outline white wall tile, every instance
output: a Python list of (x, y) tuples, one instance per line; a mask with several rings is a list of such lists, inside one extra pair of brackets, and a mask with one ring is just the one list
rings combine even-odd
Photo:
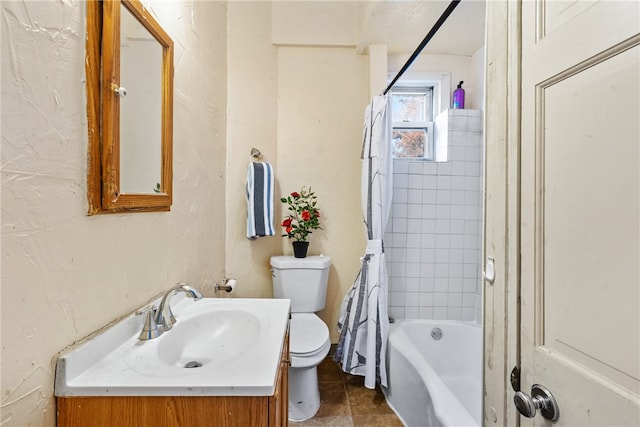
[(463, 275), (463, 264), (461, 263), (449, 263), (448, 266), (449, 266), (448, 277), (450, 280), (454, 278), (457, 278), (462, 279)]
[(420, 263), (421, 261), (421, 252), (420, 248), (407, 248), (406, 253), (406, 261), (412, 263)]
[(412, 175), (422, 175), (423, 166), (421, 161), (410, 161), (408, 167), (408, 173)]
[[(434, 204), (424, 204), (420, 205), (422, 208), (421, 214), (421, 218), (426, 219), (435, 219), (436, 217), (436, 205)], [(463, 207), (462, 209), (463, 219), (465, 211)], [(423, 203), (424, 201), (424, 192), (423, 194)], [(475, 218), (468, 218), (471, 219), (477, 219)]]
[(409, 176), (410, 175), (404, 174), (398, 174), (394, 173), (393, 176), (393, 184), (394, 190), (397, 189), (401, 189), (408, 188)]
[(425, 161), (422, 165), (422, 171), (423, 175), (436, 175), (437, 173), (437, 164), (438, 163), (434, 162)]
[(406, 292), (419, 292), (420, 290), (420, 281), (419, 277), (413, 278), (408, 277), (406, 280), (405, 289)]
[(463, 293), (462, 304), (463, 307), (468, 307), (475, 308), (476, 304), (477, 295), (474, 293)]
[(433, 319), (436, 320), (447, 320), (448, 318), (447, 308), (445, 307), (434, 307), (433, 310)]
[(408, 175), (409, 179), (408, 180), (408, 188), (410, 189), (414, 189), (423, 188), (423, 178), (424, 178), (421, 174), (419, 175)]
[[(444, 148), (438, 162), (394, 159), (394, 191), (390, 221), (385, 232), (385, 244), (390, 282), (390, 314), (398, 318), (462, 319), (471, 321), (481, 317), (480, 276), (480, 253), (482, 222), (482, 133), (466, 131), (482, 125), (482, 113), (475, 110), (448, 110), (436, 122), (436, 138), (444, 140)], [(451, 125), (448, 131), (446, 127), (448, 121)]]
[(447, 162), (439, 162), (441, 163), (437, 163), (438, 167), (438, 175), (451, 175), (451, 163)]
[(462, 292), (463, 290), (463, 279), (458, 277), (450, 277), (449, 280), (449, 292)]
[[(452, 238), (456, 237), (457, 236), (441, 235), (436, 235), (436, 248), (449, 248), (451, 247), (451, 243), (450, 243)], [(461, 237), (463, 236), (458, 236)]]
[(391, 292), (389, 293), (390, 297), (390, 300), (391, 306), (403, 306), (404, 308), (405, 302), (405, 292)]
[(460, 320), (467, 321), (475, 321), (475, 308), (463, 307), (462, 310), (462, 316)]
[(464, 248), (464, 240), (465, 236), (463, 235), (450, 235), (449, 238), (449, 246), (450, 248), (459, 249)]
[(435, 288), (435, 279), (432, 277), (424, 277), (424, 276), (420, 278), (420, 292), (434, 292)]
[(450, 125), (449, 129), (453, 131), (465, 131), (466, 134), (467, 126), (467, 117), (465, 116), (454, 116), (453, 119), (450, 116)]
[(408, 204), (407, 207), (407, 218), (414, 219), (419, 219), (423, 218), (422, 213), (423, 204)]
[(434, 294), (430, 292), (421, 292), (419, 295), (419, 305), (422, 307), (432, 307), (434, 304)]
[(447, 218), (445, 219), (440, 218), (436, 220), (436, 233), (439, 234), (449, 234), (450, 232), (450, 219)]
[(435, 249), (430, 249), (422, 248), (421, 253), (421, 277), (434, 277), (435, 273), (435, 262), (434, 257)]
[(478, 277), (477, 274), (477, 265), (475, 264), (463, 264), (464, 266), (463, 278), (471, 278), (475, 279)]
[(420, 293), (418, 292), (406, 292), (405, 295), (405, 307), (415, 307), (419, 306), (419, 297)]
[(409, 172), (409, 161), (401, 159), (394, 159), (393, 164), (393, 170), (394, 176), (397, 174), (408, 174)]
[(466, 176), (461, 176), (453, 175), (455, 176), (451, 176), (451, 189), (454, 190), (464, 190), (465, 188), (465, 182)]
[(403, 204), (395, 203), (397, 204), (392, 204), (392, 218), (407, 218), (407, 214), (408, 206), (407, 204)]
[(389, 280), (389, 287), (390, 291), (395, 292), (404, 292), (406, 291), (405, 286), (406, 281), (405, 277), (394, 277)]
[(416, 307), (406, 307), (405, 310), (405, 318), (408, 319), (419, 319), (419, 309), (416, 305)]
[(407, 240), (406, 247), (409, 248), (420, 248), (421, 246), (421, 234), (413, 233), (409, 233), (405, 236), (407, 236)]
[(406, 269), (405, 274), (407, 278), (414, 277), (420, 277), (420, 264), (421, 263), (418, 262), (414, 263), (406, 263)]
[(478, 279), (476, 278), (464, 278), (463, 281), (463, 292), (470, 292), (468, 293), (476, 292), (478, 288)]
[(436, 231), (436, 220), (434, 219), (422, 219), (421, 222), (421, 231), (423, 234), (430, 233), (435, 233)]
[(462, 249), (450, 249), (449, 252), (449, 258), (451, 263), (463, 263), (464, 261), (464, 250)]
[(450, 307), (462, 307), (462, 298), (463, 294), (459, 292), (448, 292), (448, 299), (447, 306)]
[(434, 308), (429, 306), (429, 307), (428, 307), (423, 306), (419, 307), (419, 318), (427, 320), (434, 319), (434, 315), (433, 312)]
[[(436, 235), (432, 233), (425, 234), (424, 231), (425, 229), (425, 225), (423, 221), (423, 233), (421, 236), (421, 247), (424, 248), (435, 248), (436, 246)], [(435, 228), (435, 223), (434, 226)]]
[[(449, 222), (451, 222), (450, 227), (450, 232), (453, 234), (465, 234), (467, 225), (467, 221), (457, 219), (453, 219)], [(476, 229), (471, 229), (474, 230)]]
[(451, 190), (443, 190), (439, 189), (437, 190), (436, 191), (436, 201), (437, 205), (448, 205), (450, 204), (451, 194)]
[(476, 177), (481, 175), (480, 174), (481, 170), (479, 161), (467, 161), (465, 164), (465, 175), (468, 176), (472, 176)]
[(411, 204), (420, 204), (423, 202), (422, 199), (422, 195), (423, 191), (418, 188), (414, 188), (416, 189), (409, 189), (408, 191), (407, 202)]
[(404, 306), (390, 306), (389, 309), (389, 315), (394, 319), (405, 319), (405, 311)]
[(395, 189), (393, 195), (393, 202), (391, 203), (396, 203), (400, 204), (401, 203), (407, 203), (408, 199), (408, 189)]
[(407, 234), (405, 233), (398, 233), (394, 232), (394, 247), (398, 248), (402, 248), (406, 247), (407, 243)]
[(460, 307), (448, 307), (447, 310), (447, 320), (462, 320), (462, 308)]
[(434, 295), (434, 306), (437, 307), (447, 307), (448, 301), (448, 293), (444, 292), (436, 292), (432, 295)]
[(426, 189), (430, 189), (434, 190), (437, 189), (437, 184), (438, 176), (436, 175), (426, 175), (422, 176), (416, 176), (416, 178), (421, 178), (421, 188)]
[(466, 166), (464, 162), (454, 162), (451, 168), (451, 175), (454, 176), (466, 176)]
[(423, 190), (422, 193), (422, 203), (428, 205), (435, 205), (437, 202), (437, 191), (434, 189), (430, 190)]
[(436, 277), (433, 282), (434, 286), (434, 291), (436, 292), (443, 293), (447, 293), (449, 290), (448, 282), (448, 278), (446, 277)]
[(407, 226), (408, 232), (413, 233), (422, 233), (422, 221), (424, 220), (418, 219), (414, 219), (411, 218), (407, 219)]

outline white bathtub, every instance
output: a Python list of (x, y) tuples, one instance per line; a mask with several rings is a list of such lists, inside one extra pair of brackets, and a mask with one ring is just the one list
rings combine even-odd
[[(382, 389), (389, 404), (408, 427), (446, 427), (481, 426), (482, 414), (482, 331), (478, 324), (470, 322), (423, 320), (398, 320), (390, 326), (387, 356), (388, 360), (388, 387)], [(435, 327), (442, 331), (442, 338), (436, 341), (430, 334)]]

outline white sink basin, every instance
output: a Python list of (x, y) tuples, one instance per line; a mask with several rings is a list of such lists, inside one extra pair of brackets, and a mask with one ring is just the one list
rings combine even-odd
[(172, 329), (149, 341), (137, 340), (144, 320), (144, 315), (131, 316), (58, 359), (56, 370), (55, 396), (133, 396), (238, 395), (270, 395), (274, 393), (283, 339), (288, 325), (289, 300), (267, 299), (231, 299), (205, 298), (199, 301), (184, 298), (172, 307), (177, 320)]
[(268, 327), (268, 321), (262, 313), (255, 314), (244, 308), (228, 308), (211, 311), (202, 310), (201, 307), (195, 306), (192, 310), (194, 314), (183, 315), (172, 329), (159, 343), (157, 347), (157, 352), (159, 359), (168, 365), (174, 367), (183, 368), (189, 364), (193, 367), (203, 366), (210, 363), (223, 364), (231, 360), (242, 356), (251, 350), (262, 330)]

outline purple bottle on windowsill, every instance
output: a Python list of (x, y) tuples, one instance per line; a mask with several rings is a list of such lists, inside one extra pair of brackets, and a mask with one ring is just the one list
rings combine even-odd
[(462, 88), (463, 81), (459, 81), (461, 82), (457, 85), (457, 89), (453, 92), (453, 108), (456, 109), (464, 109), (465, 105), (465, 92)]

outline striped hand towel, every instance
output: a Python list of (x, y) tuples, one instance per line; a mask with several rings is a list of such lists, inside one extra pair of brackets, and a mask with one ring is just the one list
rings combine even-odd
[(254, 239), (261, 236), (270, 236), (275, 235), (273, 223), (274, 209), (274, 176), (272, 166), (267, 162), (250, 162), (248, 169), (246, 189), (247, 187), (247, 239)]

